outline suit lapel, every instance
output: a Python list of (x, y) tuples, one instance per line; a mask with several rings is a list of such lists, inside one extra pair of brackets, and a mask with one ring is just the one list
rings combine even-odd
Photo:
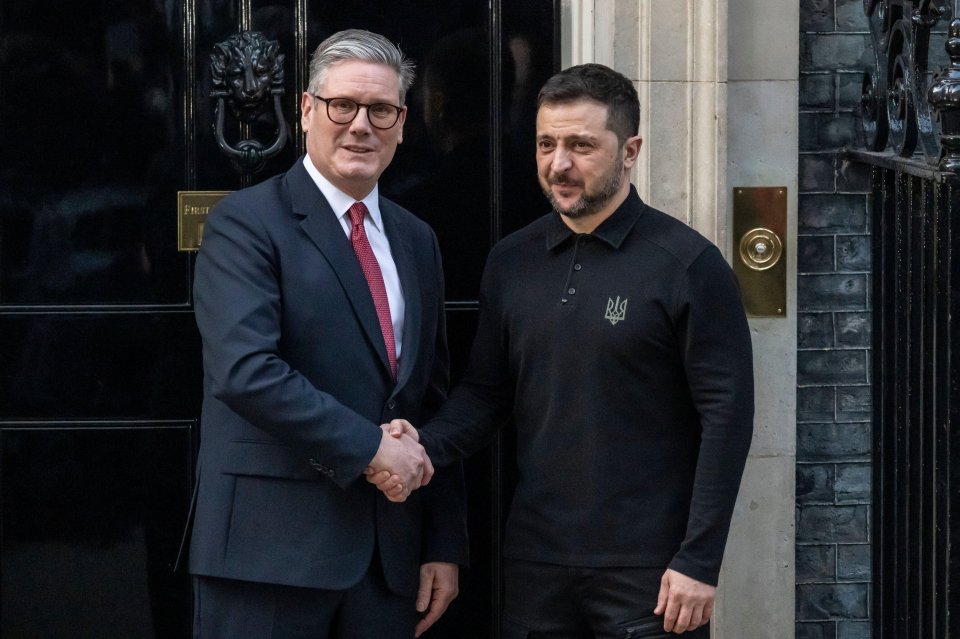
[(294, 213), (303, 218), (301, 226), (323, 255), (336, 275), (369, 341), (378, 354), (384, 368), (389, 374), (389, 363), (377, 314), (368, 285), (352, 247), (330, 206), (302, 165), (302, 161), (298, 161), (286, 176)]
[(392, 254), (396, 265), (404, 299), (404, 326), (402, 340), (402, 349), (399, 364), (397, 384), (398, 389), (404, 385), (413, 369), (420, 350), (420, 340), (422, 321), (423, 303), (421, 298), (422, 288), (419, 283), (414, 250), (411, 244), (411, 234), (404, 231), (400, 217), (397, 213), (393, 204), (381, 197), (379, 201), (384, 226), (390, 245)]

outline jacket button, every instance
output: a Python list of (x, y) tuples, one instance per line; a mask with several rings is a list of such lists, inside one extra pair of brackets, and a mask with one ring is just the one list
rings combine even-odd
[(396, 407), (396, 401), (392, 399), (390, 399), (387, 404), (387, 408), (390, 410), (394, 410)]

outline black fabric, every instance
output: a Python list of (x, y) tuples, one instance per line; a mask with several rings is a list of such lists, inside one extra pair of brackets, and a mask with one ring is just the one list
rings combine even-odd
[[(594, 568), (563, 566), (509, 559), (504, 561), (505, 599), (501, 634), (506, 639), (657, 639), (679, 636), (664, 631), (662, 616), (653, 615), (664, 568)], [(708, 639), (710, 635), (707, 623), (703, 627), (678, 635), (690, 639)]]
[(718, 249), (688, 226), (648, 206), (632, 191), (623, 204), (591, 234), (575, 235), (554, 212), (500, 242), (491, 252), (482, 283), (478, 329), (466, 375), (434, 420), (422, 429), (421, 438), (435, 464), (442, 465), (480, 449), (508, 417), (516, 425), (519, 479), (507, 525), (504, 556), (571, 566), (667, 566), (703, 582), (716, 585), (730, 520), (752, 434), (753, 396), (751, 341), (735, 277)]
[(394, 594), (386, 585), (379, 564), (375, 564), (358, 584), (344, 591), (303, 588), (208, 577), (194, 577), (195, 601), (194, 639), (371, 639), (412, 639), (417, 618), (414, 598)]

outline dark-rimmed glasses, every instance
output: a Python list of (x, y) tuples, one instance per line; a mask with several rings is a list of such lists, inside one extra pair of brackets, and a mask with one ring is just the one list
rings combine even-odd
[(339, 124), (347, 124), (352, 122), (358, 114), (360, 107), (365, 107), (369, 123), (375, 128), (384, 130), (392, 128), (397, 122), (404, 108), (386, 103), (363, 104), (347, 98), (324, 98), (316, 94), (312, 96), (325, 103), (328, 118), (333, 122)]

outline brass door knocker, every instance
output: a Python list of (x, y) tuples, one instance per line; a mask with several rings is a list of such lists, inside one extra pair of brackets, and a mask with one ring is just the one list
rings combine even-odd
[[(282, 151), (289, 135), (287, 124), (283, 117), (281, 106), (284, 77), (283, 65), (285, 56), (279, 52), (279, 42), (266, 39), (262, 33), (244, 30), (213, 46), (210, 64), (213, 88), (210, 95), (217, 100), (215, 112), (215, 138), (222, 151), (239, 171), (252, 173), (261, 170), (269, 159)], [(225, 110), (227, 106), (235, 119), (246, 124), (252, 124), (267, 118), (272, 98), (277, 137), (269, 147), (254, 138), (240, 140), (233, 146), (226, 139), (224, 133)]]

